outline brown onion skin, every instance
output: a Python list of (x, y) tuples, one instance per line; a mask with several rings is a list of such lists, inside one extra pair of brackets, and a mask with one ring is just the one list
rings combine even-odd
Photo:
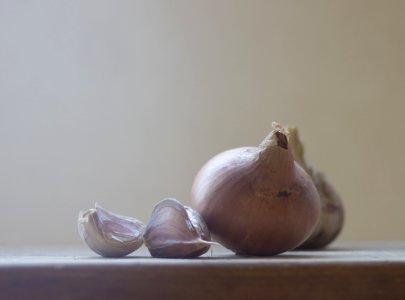
[(206, 222), (215, 240), (238, 254), (264, 256), (275, 255), (292, 249), (303, 243), (311, 233), (319, 217), (320, 211), (320, 203), (319, 196), (312, 180), (307, 174), (294, 160), (288, 145), (280, 146), (276, 134), (270, 134), (264, 146), (237, 148), (220, 153), (205, 164), (197, 175), (192, 188), (192, 201), (195, 208), (202, 216)]

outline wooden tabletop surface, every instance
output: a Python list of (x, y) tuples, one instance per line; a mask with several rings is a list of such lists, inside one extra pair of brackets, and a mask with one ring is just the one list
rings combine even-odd
[(118, 259), (102, 258), (83, 247), (0, 247), (0, 299), (121, 299), (293, 299), (405, 299), (405, 242), (365, 242), (347, 243), (339, 242), (322, 251), (292, 251), (273, 257), (243, 257), (234, 255), (222, 247), (215, 247), (202, 257), (195, 259), (160, 259), (150, 257), (146, 249), (142, 249), (127, 257)]

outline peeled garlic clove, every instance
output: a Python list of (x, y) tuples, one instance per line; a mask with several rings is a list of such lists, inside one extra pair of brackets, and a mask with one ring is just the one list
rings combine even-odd
[(90, 209), (84, 212), (79, 212), (78, 225), (79, 233), (82, 239), (93, 251), (102, 256), (109, 257), (121, 257), (127, 255), (136, 250), (143, 244), (143, 234), (145, 229), (145, 225), (136, 219), (112, 213), (106, 210), (97, 204), (96, 204), (94, 209)]
[(286, 128), (294, 158), (299, 165), (308, 173), (313, 180), (319, 194), (321, 202), (321, 215), (314, 230), (307, 240), (298, 247), (304, 249), (315, 249), (324, 247), (331, 243), (339, 234), (343, 226), (344, 218), (344, 210), (343, 203), (339, 195), (323, 173), (319, 172), (308, 163), (304, 156), (304, 147), (299, 137), (298, 130), (296, 127), (291, 126)]
[(154, 209), (149, 223), (146, 228), (144, 236), (144, 241), (152, 256), (156, 257), (171, 258), (178, 258), (197, 257), (208, 251), (209, 248), (212, 243), (207, 226), (199, 214), (191, 208), (183, 206), (179, 201), (171, 198), (167, 198), (159, 202)]

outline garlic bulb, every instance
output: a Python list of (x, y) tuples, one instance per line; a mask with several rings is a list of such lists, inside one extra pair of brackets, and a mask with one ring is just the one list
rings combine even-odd
[(96, 204), (94, 209), (90, 209), (84, 212), (79, 212), (78, 225), (79, 233), (82, 239), (93, 251), (102, 256), (109, 257), (121, 257), (127, 255), (136, 250), (143, 244), (143, 234), (145, 229), (145, 225), (136, 219), (112, 213), (106, 210), (97, 204)]
[(286, 130), (294, 157), (295, 161), (308, 173), (313, 180), (319, 194), (321, 202), (321, 214), (314, 230), (305, 242), (301, 244), (298, 248), (314, 249), (324, 247), (331, 243), (338, 236), (342, 229), (344, 220), (344, 212), (343, 203), (339, 195), (323, 173), (319, 172), (308, 163), (304, 156), (304, 147), (299, 137), (298, 131), (297, 127), (289, 126)]
[(208, 251), (209, 248), (212, 243), (208, 229), (204, 221), (198, 213), (192, 209), (183, 205), (175, 199), (168, 198), (161, 201), (155, 205), (150, 221), (145, 231), (144, 237), (144, 241), (152, 256), (166, 258), (178, 258), (197, 257)]
[(221, 153), (209, 160), (199, 171), (194, 181), (191, 198), (195, 208), (205, 220), (215, 240), (236, 253), (246, 255), (275, 255), (293, 249), (306, 240), (313, 230), (318, 220), (320, 212), (320, 202), (318, 193), (312, 180), (308, 175), (294, 160), (287, 137), (282, 126), (277, 123), (273, 123), (273, 130), (258, 147), (245, 147), (232, 149)]

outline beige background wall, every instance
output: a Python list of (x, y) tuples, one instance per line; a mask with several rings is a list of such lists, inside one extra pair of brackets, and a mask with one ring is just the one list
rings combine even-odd
[(347, 220), (341, 239), (405, 239), (404, 159), (405, 65), (405, 1), (66, 1), (0, 1), (0, 244), (31, 244), (80, 243), (75, 225), (78, 211), (92, 206), (95, 201), (114, 211), (137, 217), (146, 222), (154, 204), (163, 197), (174, 196), (187, 203), (193, 178), (200, 166), (213, 155), (228, 148), (259, 143), (270, 129), (272, 120), (299, 125), (306, 145), (308, 158), (320, 169), (325, 171), (341, 193), (347, 209)]

